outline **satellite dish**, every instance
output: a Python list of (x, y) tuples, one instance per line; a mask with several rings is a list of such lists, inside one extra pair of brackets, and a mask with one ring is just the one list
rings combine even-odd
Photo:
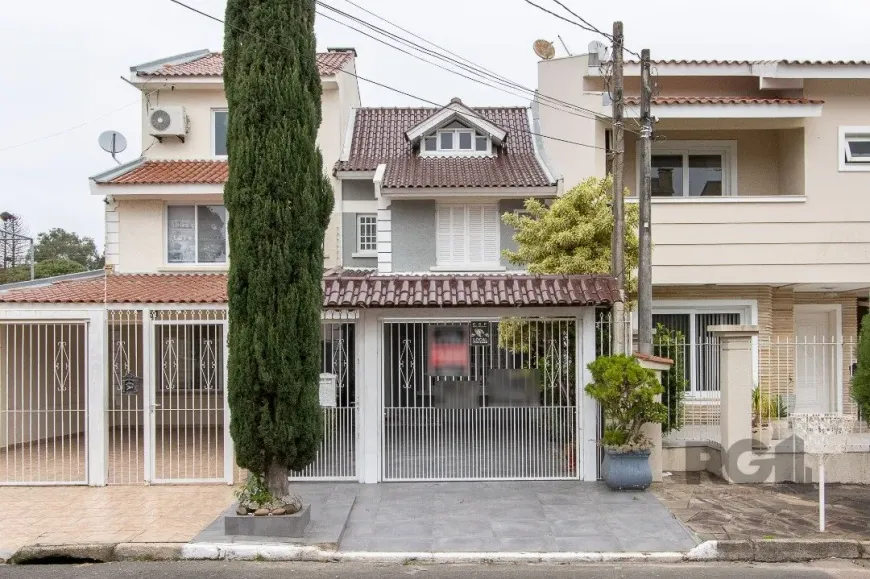
[(540, 39), (534, 42), (533, 49), (536, 55), (545, 60), (552, 59), (555, 55), (555, 49), (552, 43), (546, 40)]
[(124, 151), (128, 145), (125, 137), (120, 132), (112, 130), (108, 130), (100, 134), (98, 138), (98, 143), (103, 150), (110, 153), (113, 159), (120, 164), (115, 155)]

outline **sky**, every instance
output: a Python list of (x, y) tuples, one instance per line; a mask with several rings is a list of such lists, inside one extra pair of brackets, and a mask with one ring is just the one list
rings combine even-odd
[[(114, 166), (114, 160), (97, 145), (97, 136), (107, 128), (122, 132), (130, 145), (118, 158), (125, 162), (140, 156), (140, 93), (119, 78), (129, 76), (129, 66), (201, 48), (222, 49), (222, 25), (166, 0), (47, 0), (9, 3), (0, 22), (0, 209), (21, 215), (33, 235), (56, 226), (95, 238), (101, 248), (104, 236), (102, 198), (90, 195), (87, 177)], [(626, 47), (637, 52), (648, 47), (654, 59), (674, 58), (721, 59), (870, 59), (870, 35), (865, 34), (870, 5), (863, 0), (730, 0), (724, 3), (695, 0), (625, 0), (621, 2), (562, 0), (566, 5), (605, 32), (611, 30), (614, 19), (624, 21)], [(554, 42), (559, 57), (566, 54), (559, 37), (573, 54), (584, 53), (590, 41), (604, 39), (545, 13), (521, 0), (355, 0), (358, 4), (400, 26), (529, 88), (536, 87), (536, 60), (531, 44), (540, 37)], [(318, 48), (354, 46), (358, 51), (357, 74), (432, 101), (446, 104), (454, 95), (473, 106), (523, 104), (528, 100), (490, 88), (433, 67), (320, 16), (315, 24)], [(362, 106), (420, 106), (424, 102), (360, 81)], [(224, 0), (185, 0), (195, 8), (223, 18)], [(323, 0), (334, 7), (382, 26), (386, 26), (343, 0)], [(562, 11), (553, 0), (533, 0), (551, 10)]]

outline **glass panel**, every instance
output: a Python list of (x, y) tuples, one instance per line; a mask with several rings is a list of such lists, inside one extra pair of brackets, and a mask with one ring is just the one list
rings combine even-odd
[(486, 152), (487, 148), (488, 138), (485, 136), (477, 136), (475, 140), (476, 146), (476, 151), (482, 152)]
[(376, 217), (372, 215), (365, 215), (359, 217), (358, 229), (359, 251), (375, 251), (377, 246), (376, 244), (377, 240), (376, 225)]
[(424, 138), (424, 151), (437, 151), (437, 138), (434, 136), (429, 136)]
[(213, 128), (214, 132), (214, 155), (223, 156), (227, 155), (227, 147), (226, 143), (228, 116), (228, 111), (214, 111), (214, 124)]
[(472, 150), (472, 134), (469, 132), (459, 132), (459, 150)]
[(870, 139), (864, 140), (851, 140), (847, 142), (851, 156), (851, 161), (862, 161), (860, 162), (870, 161)]
[(226, 221), (226, 211), (223, 205), (216, 205), (212, 206), (197, 206), (198, 228), (198, 262), (203, 263), (225, 263), (227, 258)]
[(716, 154), (712, 155), (689, 155), (689, 196), (722, 196), (723, 192), (722, 185), (722, 155)]
[(195, 210), (193, 206), (168, 206), (167, 211), (167, 262), (172, 263), (191, 263), (195, 261)]
[(682, 182), (683, 172), (683, 160), (682, 155), (652, 155), (651, 160), (651, 192), (652, 196), (683, 196), (683, 186)]
[(453, 132), (441, 132), (440, 135), (440, 146), (441, 150), (453, 150)]

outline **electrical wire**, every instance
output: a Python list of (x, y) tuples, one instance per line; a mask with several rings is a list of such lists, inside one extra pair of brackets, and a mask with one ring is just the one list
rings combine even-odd
[[(597, 120), (610, 123), (610, 117), (599, 112), (576, 105), (550, 96), (523, 85), (492, 71), (413, 32), (398, 25), (350, 0), (344, 0), (360, 10), (456, 58), (450, 58), (382, 28), (356, 16), (342, 11), (320, 0), (316, 0), (318, 5), (354, 21), (378, 33), (403, 43), (413, 49), (418, 50), (474, 74), (479, 75), (514, 90), (519, 90), (528, 94), (516, 95), (535, 100), (544, 107), (586, 118), (592, 118), (579, 112), (590, 113)], [(372, 38), (368, 34), (349, 25), (319, 13), (322, 16)], [(468, 79), (468, 77), (457, 72), (434, 63), (421, 59), (423, 61)], [(510, 94), (517, 94), (489, 84), (485, 85)], [(479, 79), (469, 79), (479, 83)], [(576, 112), (566, 111), (566, 107)], [(374, 40), (384, 43), (379, 38)], [(395, 49), (401, 50), (389, 44)]]
[[(291, 50), (291, 48), (271, 41), (249, 31), (228, 23), (217, 17), (187, 4), (179, 0), (168, 0), (173, 3), (225, 26), (229, 26), (240, 32), (263, 42), (267, 42), (284, 50)], [(338, 69), (339, 71), (357, 79), (425, 103), (429, 104), (438, 108), (443, 108), (447, 106), (374, 80), (362, 76), (343, 69)], [(519, 132), (557, 141), (584, 147), (605, 150), (607, 148), (551, 136), (529, 130), (519, 129)], [(490, 121), (472, 109), (472, 116), (490, 122)]]
[[(614, 40), (613, 35), (602, 31), (583, 18), (560, 0), (552, 0), (569, 13), (589, 27), (595, 32), (607, 39), (612, 43)], [(641, 58), (639, 53), (627, 48), (623, 42), (623, 50), (639, 58)]]

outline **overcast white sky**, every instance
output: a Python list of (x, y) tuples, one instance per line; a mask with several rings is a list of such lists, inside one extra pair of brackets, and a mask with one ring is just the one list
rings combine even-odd
[[(131, 146), (120, 157), (124, 162), (139, 156), (139, 92), (120, 80), (130, 65), (200, 48), (222, 49), (222, 26), (165, 0), (46, 0), (9, 3), (0, 19), (0, 210), (21, 214), (34, 234), (58, 226), (93, 237), (103, 246), (102, 200), (89, 195), (87, 176), (113, 166), (112, 159), (97, 146), (98, 133), (111, 128), (126, 134)], [(870, 59), (870, 35), (866, 34), (870, 5), (861, 0), (730, 0), (724, 3), (693, 0), (626, 0), (622, 2), (563, 0), (569, 7), (607, 32), (616, 18), (624, 21), (628, 49), (651, 48), (653, 58), (773, 59), (778, 58)], [(485, 67), (529, 87), (536, 87), (536, 59), (530, 46), (537, 37), (554, 41), (559, 55), (565, 54), (556, 36), (560, 34), (574, 54), (582, 51), (595, 36), (542, 12), (520, 0), (354, 0), (370, 10)], [(358, 48), (358, 74), (443, 104), (455, 95), (472, 105), (519, 104), (524, 100), (446, 73), (320, 17), (316, 26), (319, 47), (350, 46)], [(360, 86), (363, 106), (423, 104), (361, 81)], [(188, 0), (191, 5), (222, 18), (225, 0)], [(324, 0), (337, 8), (375, 21), (342, 0)], [(533, 0), (551, 9), (560, 10), (553, 0)]]

